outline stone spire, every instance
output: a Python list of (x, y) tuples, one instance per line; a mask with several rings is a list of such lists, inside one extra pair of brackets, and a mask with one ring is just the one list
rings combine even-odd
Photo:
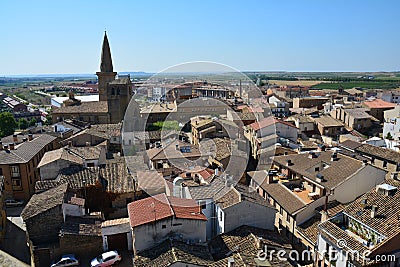
[(103, 72), (113, 72), (113, 67), (111, 55), (110, 48), (106, 32), (105, 31), (103, 42), (101, 58), (101, 62), (100, 71)]

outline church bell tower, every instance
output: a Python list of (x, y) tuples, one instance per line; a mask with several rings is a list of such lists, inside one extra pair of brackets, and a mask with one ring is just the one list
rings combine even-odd
[(99, 100), (102, 101), (106, 101), (108, 100), (107, 93), (107, 84), (112, 81), (114, 81), (117, 74), (117, 73), (113, 71), (113, 67), (110, 48), (106, 32), (105, 31), (102, 48), (101, 59), (100, 72), (95, 72), (98, 77), (98, 82)]

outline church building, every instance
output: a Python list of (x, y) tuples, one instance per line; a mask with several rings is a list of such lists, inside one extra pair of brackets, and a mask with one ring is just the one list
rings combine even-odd
[(53, 113), (53, 122), (62, 121), (66, 119), (76, 119), (94, 124), (117, 123), (122, 121), (126, 110), (132, 97), (132, 84), (129, 76), (125, 78), (116, 78), (118, 72), (114, 72), (113, 67), (110, 48), (107, 36), (105, 32), (102, 49), (100, 71), (96, 73), (98, 80), (99, 102), (82, 102), (74, 97), (72, 92), (69, 93), (69, 99), (65, 100), (61, 108), (54, 108)]

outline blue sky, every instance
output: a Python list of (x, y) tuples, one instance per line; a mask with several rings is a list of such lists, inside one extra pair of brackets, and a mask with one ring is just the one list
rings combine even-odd
[(400, 70), (400, 20), (398, 16), (400, 1), (396, 0), (371, 1), (311, 0), (298, 1), (281, 0), (211, 1), (152, 1), (68, 0), (28, 1), (0, 1), (0, 23), (1, 27), (0, 50), (0, 75), (17, 74), (80, 73), (93, 73), (99, 70), (100, 51), (104, 30), (107, 30), (116, 71), (137, 71), (156, 72), (175, 64), (191, 61), (213, 61), (229, 65), (239, 70), (292, 71), (389, 71)]

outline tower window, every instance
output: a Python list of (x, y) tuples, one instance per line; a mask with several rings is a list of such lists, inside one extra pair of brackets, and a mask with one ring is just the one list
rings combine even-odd
[(115, 90), (116, 89), (112, 88), (111, 93), (113, 95), (115, 95)]
[(117, 95), (120, 95), (120, 89), (118, 87), (117, 91)]

